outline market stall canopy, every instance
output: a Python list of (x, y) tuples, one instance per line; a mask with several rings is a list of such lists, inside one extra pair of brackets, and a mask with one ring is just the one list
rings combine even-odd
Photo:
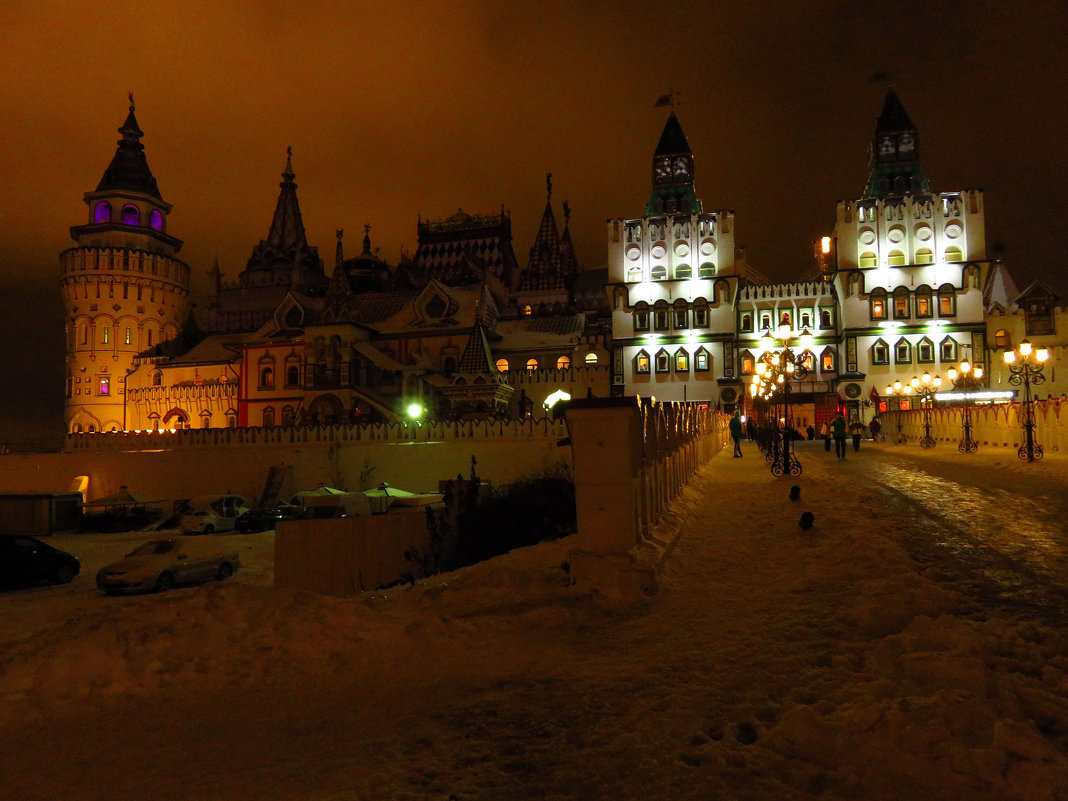
[(124, 486), (119, 493), (101, 497), (81, 504), (85, 508), (117, 508), (145, 506), (164, 503), (167, 499), (138, 495), (128, 492)]

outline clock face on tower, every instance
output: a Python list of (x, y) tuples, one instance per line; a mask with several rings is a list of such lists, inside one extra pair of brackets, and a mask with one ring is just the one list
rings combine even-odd
[(674, 177), (689, 180), (691, 172), (689, 159), (684, 156), (676, 156), (674, 159)]
[(878, 141), (878, 155), (881, 157), (888, 157), (893, 155), (895, 150), (893, 137), (889, 136), (881, 136)]
[(898, 139), (898, 149), (900, 153), (911, 153), (915, 147), (915, 141), (913, 135), (908, 133), (900, 135)]
[(670, 158), (666, 157), (660, 157), (654, 160), (654, 177), (658, 182), (662, 182), (670, 178), (672, 173), (672, 166)]

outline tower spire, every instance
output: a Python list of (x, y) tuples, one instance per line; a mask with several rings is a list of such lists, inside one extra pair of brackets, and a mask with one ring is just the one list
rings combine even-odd
[(893, 89), (888, 89), (881, 112), (876, 122), (876, 126), (870, 147), (869, 162), (870, 171), (865, 192), (865, 197), (880, 197), (910, 193), (923, 193), (929, 191), (929, 182), (920, 162), (919, 137), (916, 127)]
[(297, 185), (294, 180), (295, 176), (292, 169), (292, 146), (286, 147), (286, 161), (280, 185), (280, 192), (267, 240), (270, 245), (282, 251), (287, 251), (295, 247), (307, 248), (307, 241), (296, 191)]
[(693, 154), (674, 110), (672, 110), (667, 119), (652, 160), (652, 192), (646, 211), (647, 215), (682, 213), (697, 213), (701, 211), (701, 204), (695, 193), (693, 179)]
[(162, 201), (156, 181), (147, 163), (144, 151), (144, 146), (140, 141), (144, 134), (137, 123), (132, 92), (129, 93), (130, 103), (127, 117), (118, 130), (122, 138), (118, 140), (116, 152), (97, 186), (96, 191), (109, 191), (120, 190), (133, 191), (149, 195)]

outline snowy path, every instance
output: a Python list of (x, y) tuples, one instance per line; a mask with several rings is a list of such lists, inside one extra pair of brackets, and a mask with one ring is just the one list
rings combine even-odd
[[(925, 473), (954, 480), (925, 501), (899, 473), (915, 456), (891, 445), (866, 445), (842, 464), (807, 443), (801, 449), (804, 475), (776, 480), (750, 444), (743, 459), (718, 458), (684, 494), (670, 522), (681, 531), (657, 596), (635, 609), (605, 609), (569, 591), (562, 568), (569, 542), (546, 544), (412, 587), (356, 600), (338, 600), (237, 582), (94, 606), (83, 599), (77, 616), (50, 632), (11, 644), (0, 664), (0, 750), (8, 766), (0, 798), (39, 799), (295, 799), (321, 801), (548, 799), (865, 799), (1068, 800), (1068, 645), (1052, 618), (1021, 622), (1020, 612), (971, 593), (967, 560), (959, 575), (910, 556), (898, 516), (927, 504), (925, 531), (936, 525), (946, 498), (1007, 480), (1036, 494), (1063, 497), (1067, 462), (1051, 459), (1038, 474), (981, 454), (971, 462), (948, 454), (918, 458)], [(1036, 576), (1044, 562), (1006, 538), (1004, 545)], [(1046, 531), (1043, 545), (1054, 561), (1063, 557), (1063, 538)], [(801, 532), (796, 521), (806, 508), (816, 513), (815, 529)], [(786, 498), (793, 482), (803, 487), (800, 503)]]

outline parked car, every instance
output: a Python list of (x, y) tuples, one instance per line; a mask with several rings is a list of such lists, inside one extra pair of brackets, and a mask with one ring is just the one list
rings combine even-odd
[(178, 585), (198, 583), (214, 579), (223, 580), (231, 576), (240, 566), (239, 554), (236, 550), (216, 548), (211, 543), (186, 541), (178, 538), (168, 538), (148, 541), (126, 555), (123, 559), (106, 566), (98, 572), (96, 580), (98, 588), (109, 594), (155, 591), (164, 591)]
[(8, 588), (46, 582), (57, 584), (69, 583), (80, 572), (81, 566), (80, 561), (74, 556), (45, 543), (33, 537), (22, 535), (0, 535), (0, 588)]
[(193, 497), (189, 500), (182, 516), (181, 527), (184, 534), (210, 534), (234, 530), (236, 518), (248, 511), (248, 504), (243, 496), (226, 494)]
[(295, 519), (301, 515), (304, 510), (300, 506), (280, 505), (271, 507), (264, 507), (251, 509), (237, 518), (235, 525), (236, 530), (241, 533), (249, 533), (260, 532), (274, 529), (278, 521)]

